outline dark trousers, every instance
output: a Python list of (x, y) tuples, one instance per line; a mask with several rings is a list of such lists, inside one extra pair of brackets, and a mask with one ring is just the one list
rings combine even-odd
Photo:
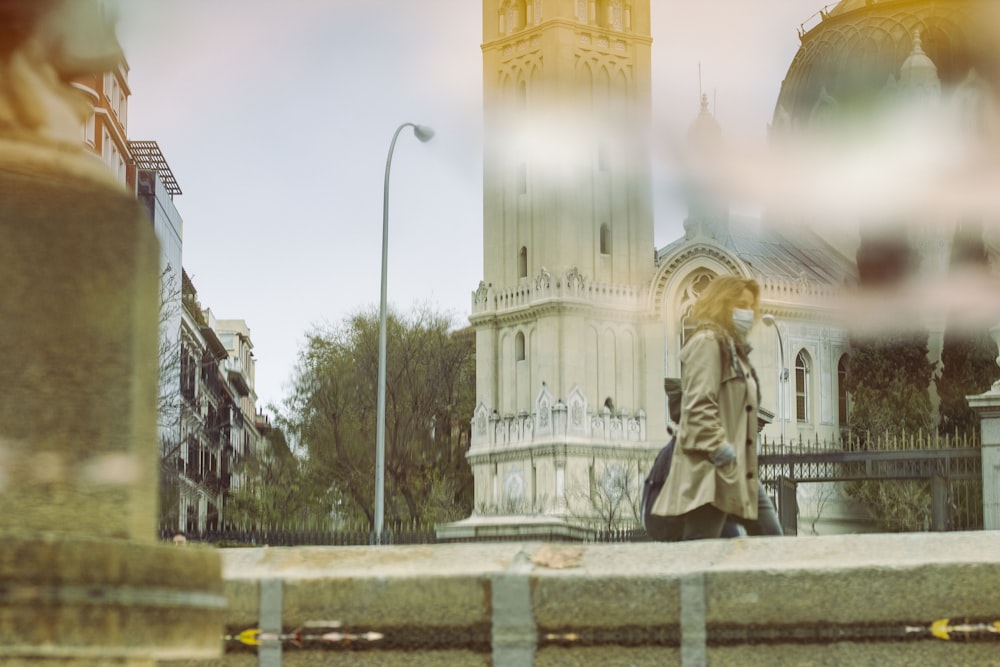
[(754, 520), (745, 519), (729, 515), (710, 504), (703, 505), (681, 516), (682, 529), (681, 540), (709, 539), (723, 537), (733, 537), (739, 535), (735, 524), (742, 525), (749, 536), (779, 536), (783, 534), (774, 506), (762, 485), (758, 482), (758, 517)]

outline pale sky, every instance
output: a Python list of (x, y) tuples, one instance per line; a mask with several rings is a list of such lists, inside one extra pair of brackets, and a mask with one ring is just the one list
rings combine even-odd
[[(404, 130), (393, 155), (390, 186), (388, 302), (404, 314), (424, 303), (466, 325), (472, 293), (482, 276), (482, 2), (476, 0), (122, 0), (118, 33), (130, 66), (129, 139), (157, 141), (184, 193), (173, 200), (184, 221), (183, 261), (202, 302), (220, 319), (245, 319), (254, 343), (258, 408), (283, 402), (305, 334), (316, 325), (337, 324), (357, 310), (376, 308), (379, 302), (384, 168), (391, 135), (402, 122), (430, 125), (437, 135), (425, 145)], [(725, 136), (763, 145), (782, 80), (799, 45), (796, 29), (826, 3), (821, 0), (652, 0), (655, 239), (658, 248), (680, 237), (685, 210), (671, 185), (667, 146), (681, 139), (699, 111), (699, 88), (709, 95)]]

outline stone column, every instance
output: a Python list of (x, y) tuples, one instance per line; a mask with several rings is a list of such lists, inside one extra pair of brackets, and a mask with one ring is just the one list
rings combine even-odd
[[(979, 395), (966, 397), (970, 406), (980, 416), (983, 490), (983, 521), (985, 530), (1000, 530), (1000, 380), (997, 380), (989, 391)], [(1000, 350), (1000, 324), (990, 329), (990, 333)], [(1000, 366), (1000, 355), (996, 362)]]
[(153, 227), (135, 197), (119, 184), (101, 160), (84, 149), (80, 133), (91, 110), (68, 81), (78, 75), (98, 75), (123, 57), (94, 0), (9, 0), (0, 5), (0, 193), (0, 509), (0, 663), (6, 666), (153, 665), (157, 658), (212, 658), (221, 654), (222, 613), (221, 570), (217, 552), (210, 548), (180, 547), (156, 542), (158, 459), (157, 433), (159, 260)]

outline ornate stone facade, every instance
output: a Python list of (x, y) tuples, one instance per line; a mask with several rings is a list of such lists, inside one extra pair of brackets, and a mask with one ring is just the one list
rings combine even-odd
[[(762, 432), (767, 439), (835, 440), (845, 425), (848, 401), (844, 381), (849, 351), (843, 307), (845, 290), (857, 285), (857, 229), (846, 240), (824, 228), (806, 229), (783, 224), (782, 211), (767, 212), (763, 221), (730, 220), (729, 203), (710, 175), (721, 173), (712, 162), (725, 152), (720, 130), (704, 99), (685, 146), (698, 168), (686, 183), (689, 209), (683, 237), (654, 252), (648, 150), (639, 139), (650, 125), (649, 1), (586, 0), (570, 3), (487, 0), (484, 4), (485, 167), (484, 172), (484, 279), (472, 296), (471, 320), (477, 335), (477, 400), (469, 459), (476, 477), (476, 514), (543, 514), (578, 523), (632, 520), (625, 505), (608, 511), (609, 480), (621, 479), (625, 497), (639, 487), (650, 461), (669, 436), (663, 378), (680, 376), (679, 352), (692, 325), (687, 314), (700, 289), (715, 275), (730, 274), (756, 279), (762, 286), (762, 311), (772, 316), (774, 327), (759, 324), (751, 333), (754, 363), (761, 378), (762, 407), (776, 417)], [(777, 102), (772, 133), (775, 140), (838, 121), (850, 96), (851, 72), (822, 81), (837, 65), (833, 54), (866, 30), (880, 34), (861, 45), (893, 56), (879, 59), (878, 97), (889, 104), (936, 104), (946, 95), (979, 120), (988, 87), (974, 72), (957, 72), (968, 52), (945, 47), (956, 27), (947, 19), (977, 5), (978, 0), (948, 3), (885, 0), (861, 4), (851, 0), (822, 15), (825, 25), (808, 30)], [(937, 227), (910, 230), (930, 269), (941, 269), (948, 244)], [(936, 74), (934, 56), (949, 53), (945, 78)], [(929, 31), (931, 47), (915, 33), (921, 27)], [(944, 78), (956, 84), (944, 92)], [(892, 24), (891, 35), (877, 29)]]

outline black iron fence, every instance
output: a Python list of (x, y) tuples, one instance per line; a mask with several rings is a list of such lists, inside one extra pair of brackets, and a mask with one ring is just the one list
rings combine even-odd
[[(982, 480), (978, 438), (918, 434), (905, 437), (888, 436), (844, 439), (832, 443), (804, 440), (780, 443), (766, 441), (761, 444), (759, 457), (760, 479), (775, 502), (788, 533), (794, 534), (797, 511), (796, 484), (812, 482), (852, 482), (875, 480), (927, 484), (929, 530), (982, 530)], [(182, 533), (171, 527), (161, 526), (160, 539), (166, 540), (202, 542), (224, 547), (279, 546), (362, 546), (380, 544), (414, 545), (464, 541), (521, 541), (525, 540), (566, 541), (567, 535), (520, 535), (438, 539), (434, 525), (409, 523), (389, 523), (379, 535), (366, 525), (350, 526), (284, 525), (211, 527), (205, 531)], [(627, 525), (619, 528), (595, 528), (586, 533), (582, 540), (589, 543), (628, 543), (650, 541), (640, 526)]]
[[(789, 442), (764, 441), (759, 452), (760, 480), (775, 502), (786, 533), (795, 533), (798, 510), (795, 489), (799, 483), (832, 482), (855, 484), (876, 481), (910, 488), (908, 514), (925, 516), (925, 529), (951, 531), (982, 529), (982, 476), (980, 444), (977, 436), (944, 436), (936, 434), (918, 433), (904, 436), (892, 435), (854, 437), (833, 442), (801, 440)], [(912, 519), (897, 526), (895, 530), (917, 529)], [(891, 494), (882, 493), (887, 502), (894, 500)]]
[[(529, 540), (552, 541), (566, 541), (566, 535), (530, 535), (491, 536), (487, 538), (449, 539), (439, 540), (434, 525), (403, 524), (386, 527), (379, 536), (367, 527), (335, 526), (328, 527), (272, 526), (266, 527), (254, 526), (210, 528), (200, 532), (184, 532), (165, 526), (160, 527), (159, 538), (164, 541), (196, 542), (231, 548), (269, 546), (336, 546), (403, 545), (452, 543), (466, 541), (522, 541)], [(619, 528), (605, 528), (592, 530), (583, 541), (589, 543), (626, 543), (651, 541), (640, 526), (626, 526)]]
[(414, 525), (388, 527), (379, 534), (367, 528), (346, 526), (306, 527), (292, 525), (256, 526), (235, 526), (220, 528), (209, 528), (203, 531), (181, 531), (168, 527), (161, 527), (159, 534), (161, 540), (207, 543), (222, 547), (297, 546), (360, 546), (380, 544), (433, 544), (437, 542), (434, 526)]

